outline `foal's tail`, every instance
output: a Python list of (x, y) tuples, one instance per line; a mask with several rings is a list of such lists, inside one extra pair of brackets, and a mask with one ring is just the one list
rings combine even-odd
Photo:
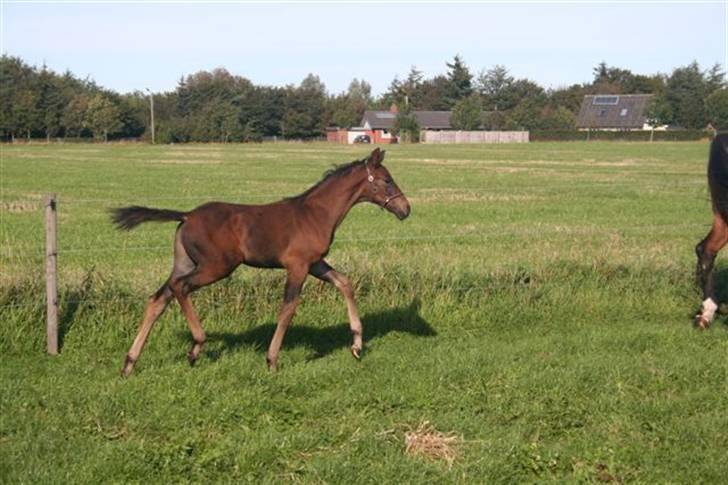
[(178, 211), (150, 208), (138, 206), (127, 207), (114, 209), (110, 210), (113, 222), (119, 230), (130, 230), (142, 223), (152, 221), (157, 222), (178, 221), (182, 222), (186, 220), (188, 213)]
[(708, 180), (714, 212), (718, 213), (722, 217), (724, 221), (728, 222), (728, 133), (717, 134), (712, 143), (710, 151), (708, 166)]

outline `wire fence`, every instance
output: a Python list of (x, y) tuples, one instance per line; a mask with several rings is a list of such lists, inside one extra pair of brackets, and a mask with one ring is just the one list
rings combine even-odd
[[(667, 228), (674, 229), (708, 229), (710, 216), (706, 215), (706, 221), (685, 222), (678, 224), (623, 224), (612, 226), (593, 224), (557, 227), (547, 227), (541, 223), (527, 229), (507, 230), (501, 226), (464, 233), (403, 235), (391, 236), (346, 236), (335, 239), (335, 244), (345, 243), (382, 242), (445, 241), (486, 239), (494, 236), (503, 237), (520, 235), (526, 237), (536, 234), (552, 233), (581, 234), (599, 231), (603, 233), (650, 229), (656, 231)], [(495, 191), (491, 188), (462, 188), (452, 189), (444, 188), (418, 189), (412, 198), (427, 197), (434, 201), (452, 201), (445, 194), (453, 196), (460, 194), (487, 193), (497, 197), (501, 195), (516, 198), (521, 191), (531, 196), (535, 192), (551, 192), (566, 188), (573, 190), (576, 185), (572, 182), (560, 184), (522, 186), (506, 191)], [(98, 254), (113, 253), (171, 251), (172, 243), (161, 245), (143, 245), (131, 246), (124, 244), (111, 246), (61, 247), (58, 254)], [(218, 199), (270, 200), (276, 198), (268, 194), (249, 194), (241, 192), (236, 194), (209, 196), (204, 195), (157, 197), (137, 197), (145, 203), (172, 201), (201, 201)], [(45, 245), (12, 245), (4, 244), (0, 250), (0, 255), (7, 257), (45, 257)], [(58, 201), (61, 208), (95, 204), (111, 207), (116, 204), (128, 204), (133, 197), (122, 199), (101, 198), (63, 199)], [(577, 186), (582, 189), (592, 187), (625, 189), (633, 186), (642, 190), (650, 186), (642, 181), (623, 180), (616, 184), (612, 181), (592, 181)], [(45, 308), (45, 300), (40, 298), (38, 302), (8, 303), (0, 305), (0, 310), (36, 307), (40, 309)], [(490, 285), (481, 287), (473, 286), (448, 288), (453, 291), (484, 291), (498, 289)], [(59, 300), (65, 305), (93, 304), (94, 300)], [(671, 184), (670, 188), (681, 187), (698, 187), (697, 181)], [(673, 209), (663, 211), (651, 211), (651, 216), (674, 215)], [(706, 191), (705, 195), (697, 196), (701, 200), (705, 200), (709, 205), (709, 198)], [(664, 189), (664, 184), (656, 187)], [(701, 188), (704, 182), (700, 180)], [(478, 200), (464, 202), (479, 202)]]
[[(643, 230), (678, 229), (709, 228), (709, 218), (705, 222), (699, 221), (676, 224), (669, 223), (661, 224), (636, 224), (612, 226), (596, 225), (550, 228), (544, 225), (539, 225), (533, 228), (517, 230), (509, 230), (501, 228), (494, 228), (485, 231), (481, 230), (469, 233), (451, 234), (440, 234), (397, 236), (359, 237), (343, 237), (334, 239), (334, 244), (346, 243), (375, 242), (395, 242), (484, 239), (495, 236), (501, 237), (519, 235), (527, 236), (537, 234), (551, 233), (580, 234), (594, 232), (622, 232), (632, 230)], [(122, 245), (99, 247), (95, 246), (64, 248), (58, 253), (69, 254), (118, 253), (144, 251), (168, 251), (172, 249), (171, 242), (165, 245), (145, 246), (128, 246)], [(15, 255), (44, 256), (45, 246), (39, 245), (34, 246), (22, 245), (17, 246), (9, 245), (4, 245), (0, 250), (6, 256)], [(667, 211), (663, 214), (673, 214)]]
[[(597, 187), (619, 190), (633, 187), (643, 189), (655, 188), (664, 189), (666, 185), (672, 189), (677, 188), (700, 188), (705, 194), (705, 199), (710, 200), (702, 175), (700, 179), (669, 182), (661, 180), (659, 184), (651, 184), (641, 179), (624, 179), (617, 182), (613, 179), (600, 181), (594, 180), (585, 181), (571, 180), (567, 182), (542, 184), (520, 185), (505, 189), (501, 187), (459, 187), (455, 188), (447, 187), (427, 187), (407, 192), (408, 197), (413, 198), (430, 196), (434, 193), (448, 193), (453, 194), (486, 193), (495, 195), (526, 193), (530, 195), (541, 192), (551, 192), (569, 188), (569, 192)], [(61, 200), (64, 205), (73, 204), (103, 204), (110, 208), (115, 204), (134, 204), (140, 201), (149, 202), (182, 201), (207, 201), (216, 200), (237, 201), (244, 204), (247, 200), (266, 200), (272, 202), (284, 198), (274, 193), (252, 193), (242, 191), (230, 193), (215, 194), (155, 196), (151, 197), (144, 194), (132, 194), (124, 198), (93, 197), (89, 198), (78, 198), (68, 197)], [(38, 202), (38, 200), (28, 199), (27, 202)], [(663, 172), (654, 174), (664, 176)]]

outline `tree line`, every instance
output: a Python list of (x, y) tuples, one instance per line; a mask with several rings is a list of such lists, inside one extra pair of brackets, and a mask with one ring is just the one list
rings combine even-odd
[[(703, 129), (710, 123), (716, 128), (728, 129), (728, 91), (724, 73), (717, 64), (704, 71), (696, 62), (675, 69), (669, 74), (643, 75), (602, 63), (594, 68), (592, 82), (551, 89), (545, 89), (532, 80), (514, 77), (505, 66), (497, 65), (475, 74), (457, 54), (446, 66), (446, 73), (427, 78), (414, 65), (404, 78), (395, 77), (385, 92), (375, 97), (368, 82), (354, 78), (345, 92), (330, 94), (318, 76), (310, 73), (300, 84), (280, 87), (258, 85), (223, 68), (195, 73), (180, 79), (174, 91), (154, 94), (156, 138), (158, 142), (250, 142), (272, 137), (291, 139), (314, 139), (322, 136), (328, 126), (350, 127), (358, 125), (366, 109), (388, 109), (395, 103), (399, 110), (394, 131), (416, 137), (419, 128), (411, 112), (417, 110), (452, 110), (451, 123), (455, 129), (483, 129), (573, 130), (584, 94), (653, 94), (647, 113), (652, 124), (668, 124), (685, 129)], [(81, 138), (105, 140), (124, 138), (151, 138), (149, 95), (139, 91), (123, 94), (98, 86), (92, 79), (80, 79), (69, 71), (59, 74), (47, 68), (31, 66), (19, 58), (5, 55), (0, 58), (0, 137), (4, 140), (43, 138)]]

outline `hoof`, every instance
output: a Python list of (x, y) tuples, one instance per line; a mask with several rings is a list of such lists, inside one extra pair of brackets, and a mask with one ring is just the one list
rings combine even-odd
[(126, 358), (125, 364), (121, 371), (121, 377), (124, 378), (128, 378), (131, 373), (132, 372), (135, 361), (128, 356)]
[(710, 325), (710, 321), (709, 321), (702, 316), (702, 314), (698, 314), (695, 318), (695, 324), (696, 328), (703, 330), (705, 330), (709, 329)]
[(187, 359), (191, 367), (195, 367), (194, 366), (197, 360), (197, 356), (191, 351), (187, 353)]
[(277, 371), (277, 361), (267, 357), (266, 360), (267, 366), (269, 370), (273, 372)]
[(351, 347), (351, 352), (354, 358), (358, 360), (362, 359), (361, 358), (361, 348), (354, 346)]

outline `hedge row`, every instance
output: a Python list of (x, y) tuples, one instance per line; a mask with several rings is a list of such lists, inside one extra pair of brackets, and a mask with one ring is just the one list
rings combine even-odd
[[(651, 132), (647, 131), (599, 131), (595, 130), (589, 131), (580, 131), (572, 130), (566, 131), (534, 130), (530, 132), (530, 141), (583, 141), (587, 140), (622, 141), (649, 141)], [(653, 141), (693, 141), (710, 138), (713, 134), (704, 130), (672, 130), (668, 131), (655, 131)]]

